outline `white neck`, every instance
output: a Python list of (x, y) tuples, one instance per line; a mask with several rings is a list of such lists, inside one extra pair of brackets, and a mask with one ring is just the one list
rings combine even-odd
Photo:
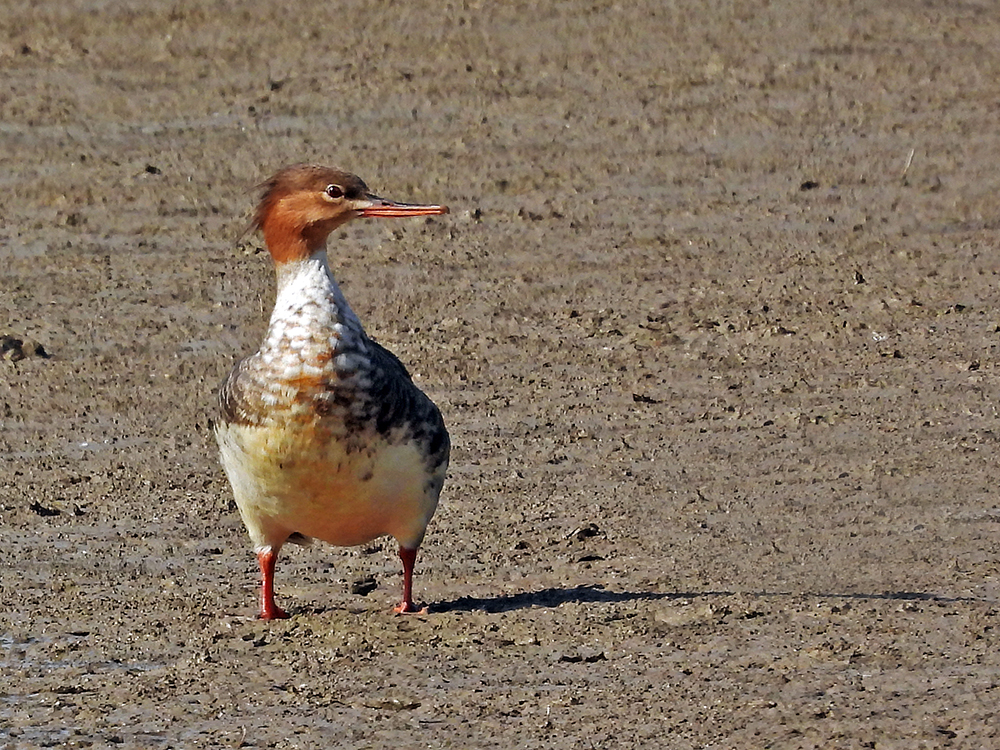
[(331, 338), (337, 339), (335, 348), (350, 346), (364, 339), (365, 335), (360, 322), (348, 304), (330, 270), (325, 250), (321, 249), (306, 259), (286, 262), (277, 265), (277, 296), (263, 348), (279, 349), (292, 347), (299, 349), (312, 343), (319, 345), (329, 344)]

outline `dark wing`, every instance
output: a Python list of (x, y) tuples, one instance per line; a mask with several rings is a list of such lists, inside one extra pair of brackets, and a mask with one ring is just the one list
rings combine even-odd
[(372, 340), (372, 382), (367, 395), (370, 400), (371, 413), (374, 417), (376, 430), (386, 436), (398, 429), (405, 430), (406, 436), (422, 445), (432, 470), (448, 459), (450, 451), (450, 439), (441, 414), (436, 406), (413, 382), (405, 367), (396, 356)]

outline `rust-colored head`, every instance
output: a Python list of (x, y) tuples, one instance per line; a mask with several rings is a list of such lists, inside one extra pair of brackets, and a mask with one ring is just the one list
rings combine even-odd
[(381, 199), (370, 192), (364, 182), (357, 176), (327, 167), (307, 164), (299, 164), (283, 168), (261, 186), (264, 191), (254, 217), (252, 227), (261, 229), (270, 252), (276, 263), (305, 258), (323, 246), (328, 234), (342, 224), (357, 217), (401, 217), (443, 214), (449, 212), (446, 206), (401, 204)]

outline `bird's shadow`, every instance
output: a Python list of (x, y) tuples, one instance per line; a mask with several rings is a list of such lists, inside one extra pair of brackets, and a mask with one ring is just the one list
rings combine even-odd
[(679, 593), (641, 592), (621, 592), (609, 591), (597, 585), (582, 585), (570, 588), (550, 588), (534, 591), (491, 597), (462, 597), (432, 604), (429, 608), (431, 612), (441, 612), (481, 611), (489, 613), (499, 613), (534, 607), (557, 607), (566, 603), (610, 603), (640, 600), (677, 599), (689, 597), (688, 594)]
[(739, 595), (769, 598), (812, 598), (844, 600), (928, 601), (948, 603), (964, 601), (986, 601), (973, 597), (951, 597), (925, 592), (838, 593), (749, 591), (745, 592), (724, 591), (672, 592), (627, 591), (609, 591), (598, 585), (582, 585), (569, 588), (550, 588), (492, 597), (473, 597), (465, 596), (432, 604), (428, 607), (431, 613), (440, 613), (478, 611), (489, 613), (501, 613), (534, 607), (553, 608), (568, 603), (616, 603), (634, 601), (706, 599), (719, 599)]

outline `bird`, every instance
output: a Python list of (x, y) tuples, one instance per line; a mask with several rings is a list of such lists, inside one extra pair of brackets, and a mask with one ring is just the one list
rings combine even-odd
[(439, 408), (416, 386), (401, 360), (368, 336), (332, 274), (327, 257), (327, 239), (334, 230), (355, 218), (399, 218), (447, 214), (447, 206), (403, 204), (379, 198), (356, 175), (316, 164), (296, 164), (283, 168), (261, 185), (262, 195), (248, 230), (260, 229), (276, 269), (277, 295), (260, 350), (236, 363), (218, 391), (218, 414), (214, 428), (221, 460), (260, 567), (260, 619), (271, 620), (290, 616), (274, 601), (274, 566), (284, 543), (309, 544), (314, 538), (338, 546), (360, 546), (385, 535), (396, 538), (403, 569), (403, 596), (396, 613), (427, 612), (413, 602), (412, 583), (416, 555), (439, 501), (450, 457), (450, 439)]

